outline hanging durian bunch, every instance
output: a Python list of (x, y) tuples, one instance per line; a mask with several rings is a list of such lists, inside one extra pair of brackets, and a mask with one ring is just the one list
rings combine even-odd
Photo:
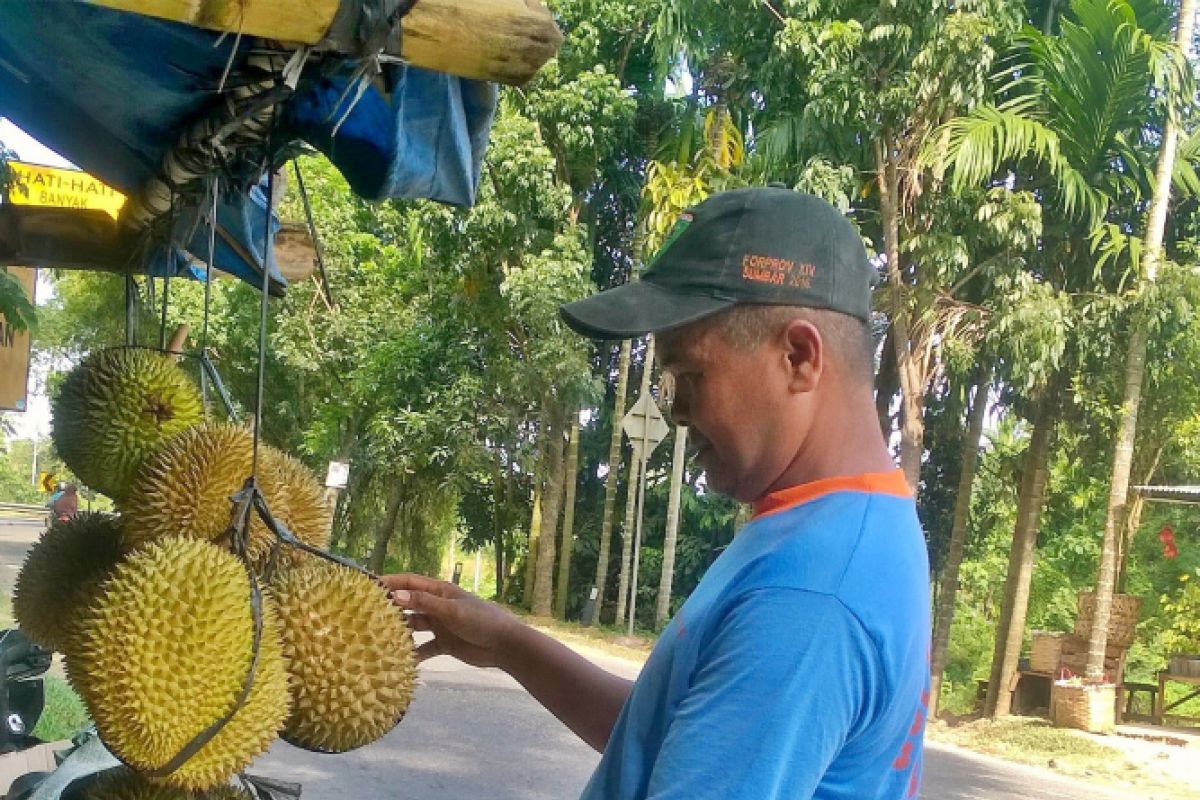
[(76, 476), (114, 497), (121, 515), (88, 514), (53, 524), (31, 550), (17, 580), (14, 609), (19, 624), (33, 640), (64, 653), (68, 677), (84, 700), (106, 746), (129, 767), (96, 783), (86, 796), (94, 800), (235, 798), (242, 796), (226, 784), (280, 734), (293, 744), (320, 752), (342, 752), (376, 741), (399, 722), (411, 701), (417, 671), (411, 634), (403, 618), (371, 576), (282, 543), (252, 510), (247, 528), (234, 530), (232, 497), (243, 489), (252, 470), (272, 518), (318, 552), (329, 547), (329, 512), (320, 483), (300, 461), (263, 444), (255, 466), (253, 434), (238, 425), (206, 423), (199, 391), (171, 357), (147, 350), (123, 349), (96, 353), (69, 374), (54, 404), (54, 438), (60, 454)]

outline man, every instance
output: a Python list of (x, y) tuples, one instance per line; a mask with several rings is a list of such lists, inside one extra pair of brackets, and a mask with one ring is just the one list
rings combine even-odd
[(69, 519), (77, 515), (78, 511), (78, 497), (76, 485), (70, 483), (60, 486), (59, 492), (52, 496), (49, 505), (53, 519), (61, 521)]
[(609, 675), (501, 610), (444, 583), (408, 575), (385, 578), (397, 605), (411, 610), (414, 627), (435, 633), (420, 649), (421, 658), (444, 654), (506, 671), (603, 756), (583, 798), (754, 798), (904, 798), (918, 795), (928, 691), (929, 604), (925, 547), (910, 494), (885, 445), (873, 404), (873, 349), (868, 327), (873, 271), (857, 231), (838, 211), (816, 198), (781, 189), (759, 188), (716, 194), (684, 216), (641, 280), (563, 307), (564, 318), (575, 330), (601, 339), (656, 333), (663, 370), (674, 375), (673, 419), (687, 426), (708, 486), (754, 507), (754, 516), (717, 560), (662, 635), (635, 685)]

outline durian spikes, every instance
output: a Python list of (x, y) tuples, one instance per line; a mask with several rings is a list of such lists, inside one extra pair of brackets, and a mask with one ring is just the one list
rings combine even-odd
[(254, 800), (248, 791), (228, 785), (215, 787), (207, 790), (192, 790), (182, 789), (146, 777), (126, 768), (118, 768), (102, 774), (83, 792), (81, 800)]
[(98, 587), (116, 565), (121, 555), (121, 533), (116, 517), (99, 513), (83, 513), (66, 521), (55, 521), (30, 550), (17, 577), (14, 591), (13, 610), (18, 626), (34, 641), (49, 649), (66, 651), (84, 610), (94, 601)]
[[(206, 542), (184, 537), (166, 537), (129, 554), (100, 589), (102, 594), (80, 625), (78, 650), (69, 654), (72, 679), (84, 687), (81, 692), (105, 744), (129, 766), (148, 773), (164, 767), (185, 745), (236, 706), (253, 658), (254, 625), (249, 577), (245, 566), (236, 557)], [(187, 789), (205, 789), (224, 783), (270, 746), (289, 712), (287, 677), (282, 664), (277, 613), (271, 601), (264, 596), (262, 634), (252, 688), (247, 699), (216, 736), (174, 772), (161, 777), (164, 783)]]
[[(253, 436), (247, 429), (231, 424), (213, 423), (195, 427), (178, 434), (144, 463), (123, 507), (125, 540), (130, 547), (168, 535), (181, 535), (228, 545), (225, 539), (231, 520), (231, 497), (242, 488), (253, 467)], [(274, 517), (305, 542), (324, 549), (328, 543), (328, 516), (319, 484), (300, 462), (265, 444), (260, 449), (257, 476), (259, 486)], [(252, 513), (247, 551), (249, 560), (258, 570), (264, 566), (277, 540), (257, 515)]]
[(68, 374), (53, 402), (52, 436), (56, 449), (68, 468), (86, 485), (117, 500), (123, 500), (142, 460), (175, 434), (202, 421), (204, 407), (197, 387), (172, 359), (151, 350), (121, 348), (94, 352)]
[(301, 566), (280, 573), (270, 589), (279, 611), (285, 667), (290, 674), (294, 706), (282, 738), (302, 748), (324, 752), (342, 752), (371, 743), (390, 731), (402, 718), (411, 700), (416, 679), (416, 661), (411, 633), (400, 612), (371, 578), (342, 566), (309, 556)]
[[(279, 483), (274, 495), (281, 498), (283, 507), (278, 513), (272, 505), (272, 514), (303, 542), (322, 550), (327, 550), (330, 544), (331, 512), (326, 503), (324, 487), (308, 467), (298, 459), (280, 450), (269, 446), (262, 449), (260, 455), (266, 468), (266, 474), (277, 478)], [(288, 549), (290, 560), (297, 561), (302, 557), (300, 551)]]

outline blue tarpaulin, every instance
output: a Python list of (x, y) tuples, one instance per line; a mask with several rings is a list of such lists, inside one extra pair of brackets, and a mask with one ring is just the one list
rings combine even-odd
[[(249, 54), (252, 40), (68, 0), (1, 0), (0, 5), (0, 113), (86, 171), (128, 195), (159, 173), (163, 159), (191, 124), (207, 115), (220, 99), (217, 91), (227, 67), (232, 83)], [(346, 177), (353, 190), (368, 199), (427, 198), (462, 206), (472, 205), (496, 100), (495, 86), (400, 65), (388, 65), (355, 103), (356, 91), (346, 89), (354, 65), (332, 66), (326, 58), (307, 65), (294, 92), (277, 111), (279, 146), (299, 138), (324, 152)], [(215, 266), (256, 285), (261, 284), (265, 195), (262, 184), (221, 193)], [(194, 260), (207, 258), (207, 224), (196, 224), (206, 205), (199, 196), (180, 203), (174, 214), (174, 247), (141, 247), (139, 267), (152, 274), (186, 274)], [(281, 286), (286, 282), (271, 263), (272, 278)]]

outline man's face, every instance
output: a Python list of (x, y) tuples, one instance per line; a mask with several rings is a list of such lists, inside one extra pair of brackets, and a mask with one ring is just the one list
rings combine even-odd
[(674, 377), (674, 400), (670, 414), (675, 422), (689, 427), (689, 439), (699, 465), (705, 470), (707, 483), (715, 490), (745, 503), (763, 496), (796, 456), (803, 433), (790, 398), (786, 352), (771, 337), (753, 350), (742, 350), (727, 342), (714, 325), (701, 323), (658, 335), (660, 363)]

